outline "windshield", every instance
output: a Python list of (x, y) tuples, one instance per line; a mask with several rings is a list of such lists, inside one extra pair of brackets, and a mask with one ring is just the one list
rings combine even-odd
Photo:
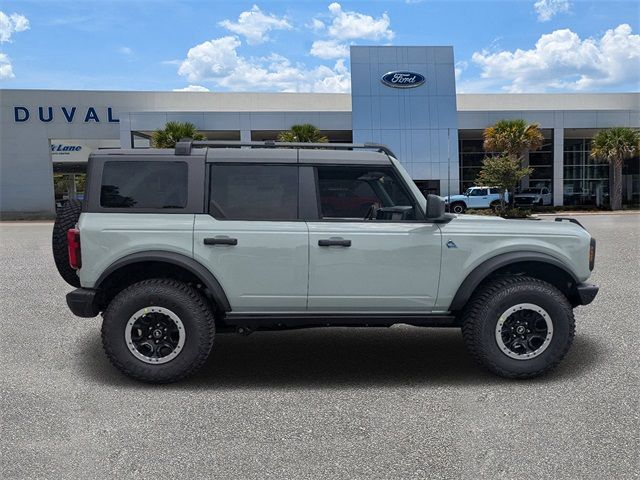
[(537, 189), (529, 188), (524, 188), (526, 189), (522, 189), (520, 193), (525, 194), (539, 194), (541, 190)]

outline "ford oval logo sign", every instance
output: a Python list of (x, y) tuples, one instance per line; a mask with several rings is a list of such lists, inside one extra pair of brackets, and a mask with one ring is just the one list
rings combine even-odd
[(387, 73), (381, 77), (381, 82), (390, 87), (397, 88), (413, 88), (422, 85), (425, 81), (425, 77), (418, 73), (406, 71), (393, 71)]

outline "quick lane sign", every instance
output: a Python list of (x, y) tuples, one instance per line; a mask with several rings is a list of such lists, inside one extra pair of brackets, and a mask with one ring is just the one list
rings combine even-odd
[(14, 122), (19, 123), (23, 123), (27, 122), (31, 119), (38, 120), (43, 123), (49, 123), (53, 121), (57, 118), (62, 119), (67, 123), (72, 123), (76, 121), (82, 121), (85, 123), (118, 123), (119, 119), (115, 118), (112, 107), (94, 107), (92, 106), (80, 108), (75, 106), (42, 106), (29, 108), (25, 106), (14, 106)]

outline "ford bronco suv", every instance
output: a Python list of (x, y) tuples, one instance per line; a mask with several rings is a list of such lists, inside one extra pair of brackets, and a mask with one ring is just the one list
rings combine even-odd
[(585, 283), (594, 267), (595, 241), (575, 220), (556, 222), (446, 214), (443, 198), (431, 195), (425, 198), (388, 147), (369, 144), (281, 144), (273, 142), (181, 142), (172, 150), (99, 150), (89, 160), (86, 194), (82, 204), (70, 200), (58, 213), (53, 233), (54, 258), (64, 280), (78, 288), (67, 294), (68, 307), (79, 317), (102, 316), (102, 341), (109, 360), (124, 373), (142, 381), (162, 383), (179, 380), (202, 366), (212, 348), (215, 333), (335, 326), (386, 327), (399, 323), (430, 327), (458, 327), (472, 356), (492, 372), (510, 378), (533, 377), (554, 368), (567, 353), (574, 335), (574, 307), (592, 302), (598, 287)]
[[(477, 186), (468, 188), (463, 194), (457, 195), (452, 195), (445, 197), (445, 203), (451, 212), (458, 214), (464, 213), (468, 209), (482, 209), (497, 208), (500, 204), (500, 189), (492, 187), (481, 187)], [(505, 201), (508, 202), (509, 196), (508, 192), (504, 192)]]

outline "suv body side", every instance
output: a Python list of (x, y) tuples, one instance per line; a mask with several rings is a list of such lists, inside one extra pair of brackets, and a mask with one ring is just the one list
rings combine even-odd
[[(137, 151), (135, 161), (126, 155), (94, 155), (90, 162), (90, 178), (85, 209), (80, 218), (83, 264), (79, 272), (82, 288), (96, 289), (110, 268), (132, 255), (165, 252), (189, 258), (210, 271), (228, 300), (228, 309), (235, 313), (317, 312), (322, 313), (424, 313), (449, 311), (456, 295), (472, 272), (494, 257), (512, 252), (531, 252), (555, 261), (578, 283), (588, 278), (589, 233), (574, 224), (522, 221), (514, 229), (514, 221), (486, 217), (458, 216), (451, 222), (439, 223), (425, 219), (426, 201), (397, 160), (381, 153), (351, 151), (347, 157), (340, 151), (283, 149), (212, 149), (192, 152), (191, 156), (178, 156), (165, 152), (146, 158)], [(298, 171), (295, 217), (267, 219), (251, 218), (217, 218), (210, 196), (211, 169), (217, 165), (246, 166), (255, 172), (257, 167), (293, 167)], [(366, 168), (374, 172), (391, 171), (416, 209), (416, 219), (372, 221), (363, 219), (322, 218), (318, 171), (325, 167)], [(184, 207), (150, 211), (127, 208), (106, 208), (100, 205), (102, 170), (108, 161), (189, 162), (189, 194)], [(320, 244), (333, 239), (350, 241), (349, 247)]]

